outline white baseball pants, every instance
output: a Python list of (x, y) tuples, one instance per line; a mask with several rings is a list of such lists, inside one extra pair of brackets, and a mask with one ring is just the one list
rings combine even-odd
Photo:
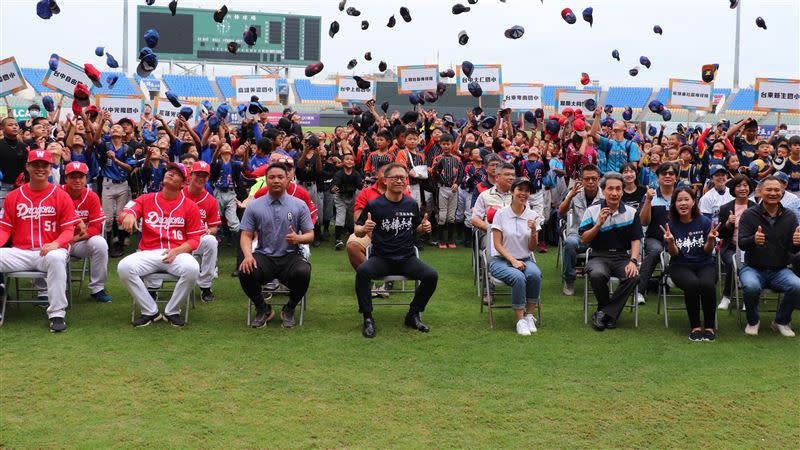
[(197, 283), (200, 288), (211, 288), (217, 264), (218, 244), (216, 237), (212, 235), (205, 235), (201, 237), (199, 247), (192, 253), (201, 257), (200, 271)]
[(90, 280), (88, 287), (91, 294), (95, 294), (104, 289), (107, 278), (108, 266), (108, 245), (103, 236), (97, 235), (83, 241), (75, 243), (71, 248), (70, 255), (84, 259), (88, 258), (90, 263)]
[(179, 314), (181, 305), (187, 299), (197, 281), (199, 274), (199, 265), (191, 254), (184, 253), (177, 256), (173, 262), (168, 264), (163, 262), (165, 250), (158, 249), (136, 252), (122, 259), (118, 265), (117, 271), (120, 278), (140, 307), (143, 315), (154, 315), (158, 313), (158, 307), (145, 286), (143, 278), (154, 273), (166, 272), (179, 278), (172, 295), (164, 310), (165, 315)]
[(49, 301), (47, 312), (49, 318), (58, 317), (65, 317), (66, 310), (68, 303), (66, 296), (67, 280), (67, 262), (68, 254), (66, 250), (61, 248), (48, 252), (45, 257), (40, 257), (40, 250), (26, 250), (13, 248), (0, 248), (0, 273), (27, 271), (37, 271), (46, 273), (47, 290)]

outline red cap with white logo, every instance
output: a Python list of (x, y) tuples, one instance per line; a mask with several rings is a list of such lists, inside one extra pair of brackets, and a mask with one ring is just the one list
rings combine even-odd
[(87, 165), (82, 162), (71, 162), (66, 165), (65, 171), (65, 175), (68, 175), (72, 173), (77, 172), (87, 175), (88, 173), (88, 169)]
[(198, 161), (193, 164), (191, 171), (192, 173), (197, 172), (203, 172), (207, 174), (210, 174), (210, 168), (209, 164), (204, 161)]
[(32, 163), (36, 161), (44, 161), (48, 163), (52, 164), (52, 160), (50, 152), (43, 150), (33, 150), (28, 153), (28, 158), (27, 163)]

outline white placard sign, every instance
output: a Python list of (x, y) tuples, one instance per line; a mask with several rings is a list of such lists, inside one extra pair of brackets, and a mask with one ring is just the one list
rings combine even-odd
[(4, 96), (12, 94), (22, 90), (26, 89), (27, 85), (16, 62), (14, 57), (10, 57), (2, 60), (0, 60), (0, 96)]
[(350, 77), (339, 76), (337, 79), (337, 90), (336, 101), (343, 102), (364, 102), (375, 99), (375, 91), (376, 85), (374, 80), (369, 78), (363, 78), (371, 83), (370, 88), (366, 89), (359, 88), (356, 81)]
[(232, 84), (236, 95), (235, 99), (237, 104), (246, 102), (248, 105), (253, 94), (259, 98), (259, 102), (268, 104), (277, 102), (277, 77), (270, 75), (262, 76), (232, 76)]
[(400, 66), (397, 68), (398, 78), (398, 94), (409, 94), (416, 92), (427, 90), (436, 90), (439, 79), (439, 75), (438, 66), (434, 65), (421, 65), (419, 66)]
[(154, 103), (154, 113), (162, 116), (167, 122), (167, 123), (174, 124), (178, 117), (180, 110), (184, 107), (188, 107), (192, 109), (192, 114), (187, 121), (190, 126), (194, 127), (196, 124), (197, 108), (197, 104), (189, 102), (182, 101), (182, 107), (176, 107), (171, 104), (167, 98), (157, 98)]
[(116, 123), (123, 118), (131, 119), (134, 123), (138, 123), (141, 115), (144, 111), (144, 98), (135, 96), (115, 97), (105, 95), (95, 95), (95, 104), (99, 109), (109, 111), (111, 115), (111, 120)]
[(502, 93), (503, 84), (502, 81), (502, 69), (501, 65), (493, 64), (488, 65), (474, 65), (474, 70), (469, 78), (463, 73), (460, 65), (456, 69), (457, 81), (457, 95), (462, 96), (466, 96), (471, 95), (468, 89), (469, 82), (477, 81), (482, 89), (482, 95), (498, 95)]
[(756, 96), (755, 103), (755, 110), (764, 111), (773, 111), (793, 113), (800, 113), (800, 80), (794, 79), (781, 79), (757, 78), (755, 85)]
[[(586, 100), (593, 99), (597, 104), (598, 100), (598, 91), (592, 90), (560, 89), (556, 89), (555, 94), (555, 104), (556, 112), (559, 113), (566, 108), (579, 108), (583, 109), (585, 108), (584, 104)], [(598, 103), (596, 107), (601, 107)], [(586, 111), (588, 116), (589, 111)]]
[(700, 110), (711, 111), (711, 101), (713, 97), (713, 83), (705, 83), (701, 81), (676, 79), (670, 79), (669, 85), (670, 95), (667, 107), (671, 108), (675, 107), (693, 110)]
[(538, 108), (542, 108), (542, 94), (543, 84), (503, 84), (503, 93), (501, 103), (505, 108), (510, 108), (515, 111), (523, 111), (534, 110)]
[(42, 81), (42, 85), (72, 98), (74, 93), (75, 88), (79, 82), (87, 86), (91, 95), (94, 85), (91, 80), (85, 73), (82, 67), (59, 56), (59, 63), (57, 69), (53, 71), (49, 69)]

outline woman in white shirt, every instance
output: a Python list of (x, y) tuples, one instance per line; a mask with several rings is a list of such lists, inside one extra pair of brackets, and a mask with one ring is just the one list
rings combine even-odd
[(529, 208), (528, 201), (531, 189), (531, 182), (525, 178), (517, 178), (512, 185), (512, 205), (500, 209), (495, 215), (491, 227), (492, 231), (490, 252), (491, 258), (489, 268), (491, 275), (512, 287), (512, 306), (516, 314), (518, 334), (528, 336), (537, 330), (533, 313), (539, 302), (539, 298), (542, 273), (532, 258), (531, 252), (538, 246), (538, 232), (541, 228), (542, 218), (540, 213)]

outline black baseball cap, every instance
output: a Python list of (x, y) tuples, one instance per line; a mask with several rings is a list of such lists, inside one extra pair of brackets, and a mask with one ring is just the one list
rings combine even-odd
[(532, 190), (532, 185), (531, 181), (527, 178), (523, 177), (517, 177), (512, 184), (511, 189), (513, 190), (519, 186), (526, 184), (528, 185), (529, 190)]

